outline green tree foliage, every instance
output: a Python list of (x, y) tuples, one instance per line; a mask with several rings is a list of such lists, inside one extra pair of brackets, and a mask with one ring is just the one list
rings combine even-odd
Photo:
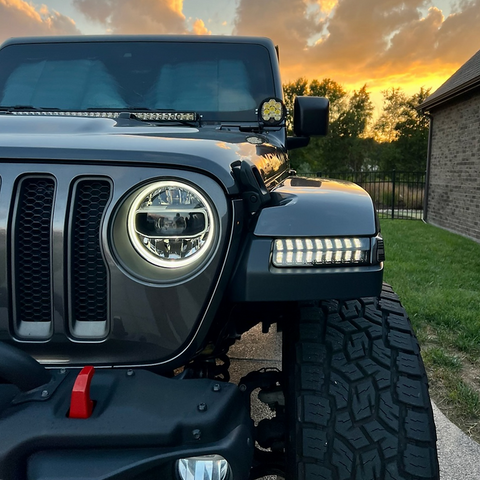
[(330, 107), (330, 120), (334, 122), (345, 109), (348, 96), (346, 91), (340, 84), (329, 78), (325, 78), (321, 82), (316, 79), (312, 80), (309, 86), (309, 95), (316, 96), (325, 97), (329, 99)]
[(335, 120), (345, 108), (347, 93), (341, 85), (327, 77), (321, 81), (314, 79), (309, 84), (306, 79), (302, 77), (293, 82), (288, 83), (283, 85), (284, 101), (289, 113), (287, 120), (287, 127), (290, 134), (293, 134), (293, 115), (295, 96), (318, 96), (328, 98), (330, 103), (330, 121)]
[(293, 134), (293, 121), (294, 101), (297, 96), (303, 96), (308, 95), (308, 81), (302, 77), (293, 82), (289, 83), (283, 85), (284, 102), (286, 107), (288, 111), (287, 120), (287, 130), (289, 134)]
[(430, 89), (421, 88), (419, 92), (409, 97), (399, 88), (391, 88), (383, 92), (384, 98), (383, 108), (377, 120), (372, 125), (374, 108), (366, 85), (350, 94), (340, 84), (329, 78), (320, 81), (316, 79), (309, 82), (304, 78), (300, 78), (295, 81), (284, 85), (285, 102), (290, 112), (288, 122), (289, 134), (293, 135), (293, 109), (295, 97), (299, 95), (326, 96), (330, 102), (330, 119), (329, 134), (322, 138), (312, 138), (308, 147), (292, 151), (290, 155), (292, 167), (303, 173), (315, 172), (336, 173), (352, 171), (387, 170), (395, 169), (409, 171), (416, 171), (425, 169), (428, 135), (428, 120), (416, 109), (430, 94)]
[(384, 96), (383, 110), (374, 127), (375, 139), (381, 144), (376, 152), (376, 158), (379, 168), (384, 170), (421, 171), (426, 168), (426, 159), (427, 155), (429, 123), (427, 118), (417, 108), (430, 95), (430, 90), (422, 87), (418, 92), (409, 97), (399, 88), (392, 88), (382, 92)]
[(366, 84), (358, 91), (354, 91), (348, 102), (348, 108), (342, 111), (338, 118), (338, 126), (340, 135), (347, 137), (352, 137), (357, 138), (364, 137), (369, 123), (373, 115), (374, 107), (370, 99), (370, 94), (366, 89)]
[(422, 171), (426, 169), (428, 142), (429, 120), (416, 108), (427, 99), (430, 93), (430, 89), (426, 89), (422, 87), (419, 92), (408, 98), (400, 113), (399, 121), (395, 124), (395, 130), (399, 133), (396, 142), (399, 160), (394, 166), (399, 170), (411, 171), (413, 170)]
[(382, 92), (384, 99), (382, 112), (378, 118), (373, 128), (374, 138), (380, 142), (394, 142), (398, 137), (398, 131), (396, 131), (395, 127), (400, 117), (401, 112), (407, 100), (406, 96), (400, 88), (393, 87)]
[[(332, 79), (327, 78), (320, 81), (314, 80), (303, 90), (303, 94), (328, 97), (330, 104), (330, 117), (329, 134), (323, 138), (312, 138), (307, 148), (291, 151), (292, 167), (304, 173), (313, 172), (342, 172), (362, 169), (367, 159), (371, 147), (372, 141), (366, 138), (366, 132), (372, 117), (374, 108), (366, 85), (349, 96), (344, 88)], [(291, 94), (294, 90), (294, 86), (302, 86), (306, 83), (299, 81), (286, 85), (290, 100), (292, 106), (294, 99)]]

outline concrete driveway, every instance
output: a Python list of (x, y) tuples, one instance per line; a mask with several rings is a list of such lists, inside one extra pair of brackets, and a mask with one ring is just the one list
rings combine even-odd
[[(446, 418), (435, 405), (433, 405), (438, 441), (437, 445), (438, 449), (440, 468), (440, 480), (480, 480), (480, 445), (472, 440)], [(237, 382), (244, 375), (250, 371), (266, 367), (274, 367), (281, 368), (281, 334), (276, 333), (273, 326), (268, 334), (261, 334), (261, 327), (257, 326), (242, 336), (241, 341), (231, 348), (229, 354), (232, 361), (231, 369), (232, 381)], [(262, 418), (268, 410), (268, 407), (259, 402), (253, 406), (255, 415)]]

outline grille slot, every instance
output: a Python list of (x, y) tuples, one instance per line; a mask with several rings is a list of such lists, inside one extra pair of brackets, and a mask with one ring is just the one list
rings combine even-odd
[(71, 285), (71, 330), (75, 336), (85, 338), (102, 337), (107, 333), (108, 297), (108, 276), (100, 245), (100, 230), (102, 217), (109, 200), (111, 192), (111, 186), (108, 181), (99, 179), (86, 179), (77, 182), (73, 190), (73, 195), (71, 219), (71, 253), (70, 257)]
[[(53, 315), (57, 307), (64, 309), (68, 316), (65, 326), (75, 338), (88, 340), (102, 340), (108, 331), (108, 275), (100, 244), (100, 230), (103, 216), (111, 194), (111, 182), (105, 179), (85, 177), (72, 182), (69, 195), (58, 197), (56, 180), (48, 175), (29, 175), (19, 181), (14, 192), (15, 206), (12, 218), (11, 248), (12, 302), (13, 310), (12, 327), (19, 340), (45, 341), (53, 335)], [(63, 284), (54, 284), (54, 263), (58, 272), (59, 261), (67, 261), (66, 268), (65, 289), (68, 293), (64, 307), (54, 304), (54, 289), (64, 288)], [(67, 251), (53, 257), (53, 215), (60, 215), (58, 225), (68, 226), (65, 234)], [(69, 209), (63, 209), (66, 201)]]
[(51, 226), (55, 185), (52, 178), (26, 178), (19, 185), (17, 213), (15, 220), (14, 236), (15, 260), (15, 276), (16, 310), (17, 322), (51, 322), (52, 318), (51, 285)]

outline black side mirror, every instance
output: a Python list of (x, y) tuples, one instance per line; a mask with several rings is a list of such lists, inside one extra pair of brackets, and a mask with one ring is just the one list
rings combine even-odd
[(323, 136), (328, 133), (329, 111), (329, 100), (323, 97), (303, 96), (295, 97), (294, 110), (294, 132), (297, 137)]

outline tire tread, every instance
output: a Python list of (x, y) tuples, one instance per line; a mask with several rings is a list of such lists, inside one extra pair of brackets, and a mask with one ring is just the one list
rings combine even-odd
[(301, 307), (297, 334), (293, 336), (295, 359), (287, 358), (287, 362), (295, 362), (291, 368), (297, 419), (292, 439), (295, 452), (295, 464), (286, 470), (301, 480), (356, 479), (369, 480), (388, 478), (412, 480), (435, 480), (439, 478), (436, 450), (436, 438), (426, 376), (418, 344), (405, 311), (391, 287), (385, 284), (380, 297), (343, 302), (329, 301)]

